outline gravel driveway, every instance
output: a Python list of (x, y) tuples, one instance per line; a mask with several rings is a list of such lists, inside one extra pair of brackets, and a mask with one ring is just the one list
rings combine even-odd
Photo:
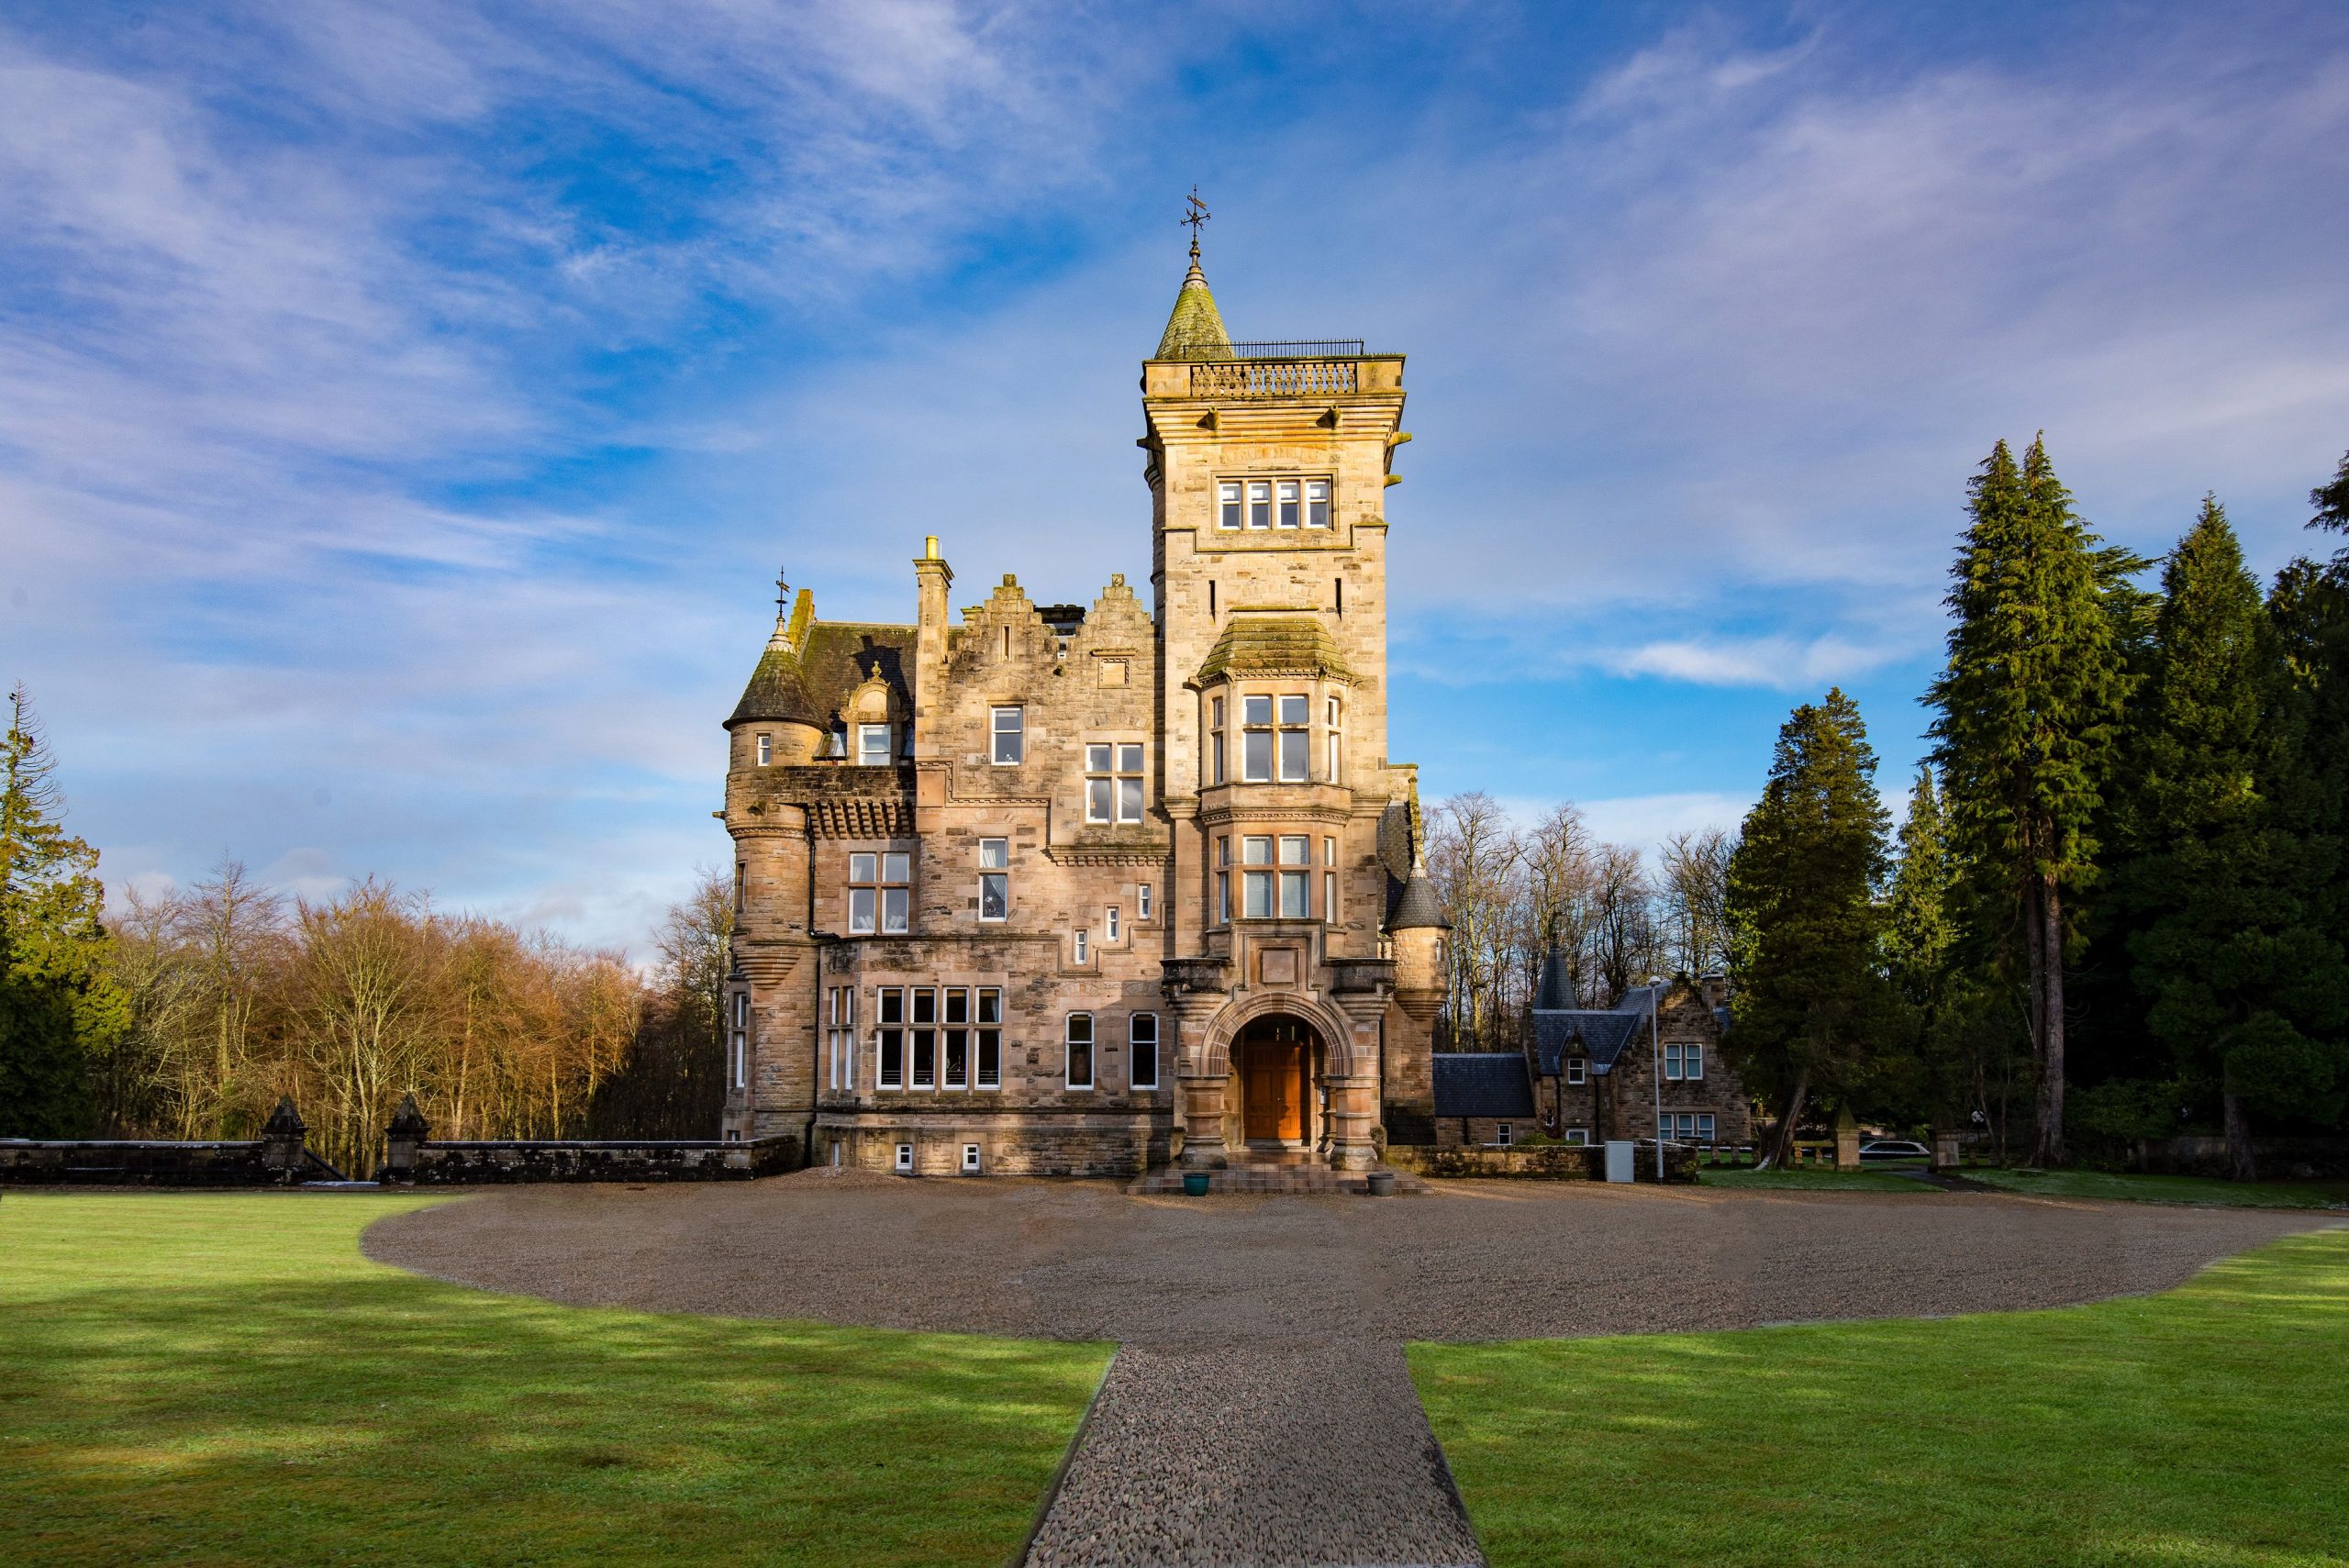
[(1115, 1340), (1121, 1345), (1070, 1471), (1028, 1559), (1033, 1568), (1106, 1563), (1199, 1564), (1474, 1563), (1481, 1561), (1404, 1369), (1400, 1341), (1727, 1329), (1779, 1321), (2021, 1309), (2165, 1288), (2221, 1256), (2328, 1221), (2310, 1213), (2169, 1207), (1965, 1194), (1771, 1194), (1535, 1183), (1440, 1183), (1418, 1197), (1135, 1198), (1105, 1183), (934, 1180), (813, 1172), (758, 1184), (662, 1187), (523, 1186), (379, 1221), (362, 1244), (379, 1261), (477, 1285), (577, 1304), (1052, 1338)]

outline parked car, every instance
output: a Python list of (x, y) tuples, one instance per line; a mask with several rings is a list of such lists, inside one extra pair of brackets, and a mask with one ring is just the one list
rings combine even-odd
[(1924, 1143), (1908, 1140), (1874, 1139), (1862, 1141), (1858, 1154), (1863, 1162), (1891, 1162), (1931, 1161), (1931, 1151)]

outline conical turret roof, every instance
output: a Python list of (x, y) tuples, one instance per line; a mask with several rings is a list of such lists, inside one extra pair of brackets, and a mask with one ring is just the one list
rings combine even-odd
[(1230, 341), (1194, 249), (1187, 272), (1153, 358), (1162, 361), (1202, 361), (1227, 360), (1232, 357)]
[(812, 615), (812, 593), (802, 588), (788, 617), (779, 616), (775, 628), (726, 728), (751, 721), (796, 722), (822, 729), (828, 720), (814, 699), (803, 670), (800, 652)]
[(1425, 866), (1423, 855), (1415, 855), (1411, 874), (1406, 882), (1387, 926), (1390, 932), (1410, 929), (1452, 929), (1451, 922), (1444, 917), (1436, 887)]

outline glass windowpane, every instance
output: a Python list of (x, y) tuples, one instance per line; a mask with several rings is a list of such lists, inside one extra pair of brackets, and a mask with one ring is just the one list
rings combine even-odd
[(1250, 917), (1267, 917), (1271, 916), (1273, 896), (1272, 873), (1265, 872), (1244, 873), (1244, 914)]
[(985, 920), (1002, 920), (1008, 917), (1008, 875), (1000, 873), (981, 874), (980, 883), (980, 919)]
[(1112, 781), (1105, 777), (1088, 780), (1086, 821), (1106, 823), (1111, 819)]
[(1122, 745), (1119, 750), (1118, 771), (1122, 773), (1138, 774), (1142, 772), (1142, 747), (1137, 744)]
[(1308, 776), (1309, 736), (1308, 731), (1301, 729), (1285, 729), (1280, 731), (1280, 777), (1283, 782), (1304, 782)]
[(1303, 873), (1285, 872), (1280, 874), (1281, 913), (1285, 918), (1305, 918), (1308, 914), (1308, 875)]
[(1087, 745), (1087, 772), (1100, 773), (1111, 771), (1112, 748), (1106, 744)]
[(1280, 697), (1280, 723), (1285, 726), (1302, 726), (1308, 723), (1308, 698), (1301, 695), (1285, 695)]
[(852, 883), (869, 884), (876, 881), (877, 855), (868, 852), (851, 853), (849, 880)]
[(852, 889), (850, 895), (850, 929), (852, 934), (867, 934), (874, 931), (875, 919), (875, 891), (871, 888)]
[(1252, 836), (1243, 839), (1243, 863), (1250, 865), (1268, 865), (1273, 863), (1273, 840), (1269, 837)]
[(884, 854), (882, 880), (886, 883), (902, 884), (909, 881), (909, 855), (903, 852), (891, 852)]
[(1250, 726), (1263, 726), (1271, 724), (1272, 713), (1272, 698), (1268, 695), (1249, 695), (1242, 698), (1243, 723)]
[(979, 840), (979, 863), (984, 868), (999, 869), (1008, 866), (1008, 840), (1000, 838), (985, 838)]
[(883, 889), (883, 928), (885, 932), (903, 933), (909, 929), (909, 890), (901, 886)]
[(1137, 778), (1119, 779), (1119, 821), (1122, 823), (1139, 823), (1142, 818), (1142, 782)]

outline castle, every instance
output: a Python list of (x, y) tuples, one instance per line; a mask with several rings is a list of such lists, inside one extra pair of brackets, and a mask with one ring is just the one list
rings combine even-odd
[(787, 603), (731, 717), (724, 820), (737, 849), (725, 1137), (799, 1140), (803, 1160), (915, 1173), (1128, 1174), (1173, 1162), (1197, 1168), (1266, 1162), (1365, 1170), (1386, 1140), (1426, 1142), (1435, 1105), (1430, 1034), (1440, 999), (1444, 926), (1419, 858), (1415, 770), (1386, 756), (1386, 492), (1402, 442), (1403, 358), (1349, 342), (1232, 343), (1201, 271), (1197, 243), (1157, 351), (1142, 363), (1143, 473), (1152, 506), (1151, 607), (1118, 575), (1090, 607), (1033, 605), (1011, 575), (952, 620), (952, 572), (932, 537), (914, 562), (915, 619), (905, 626), (821, 622), (805, 588)]

